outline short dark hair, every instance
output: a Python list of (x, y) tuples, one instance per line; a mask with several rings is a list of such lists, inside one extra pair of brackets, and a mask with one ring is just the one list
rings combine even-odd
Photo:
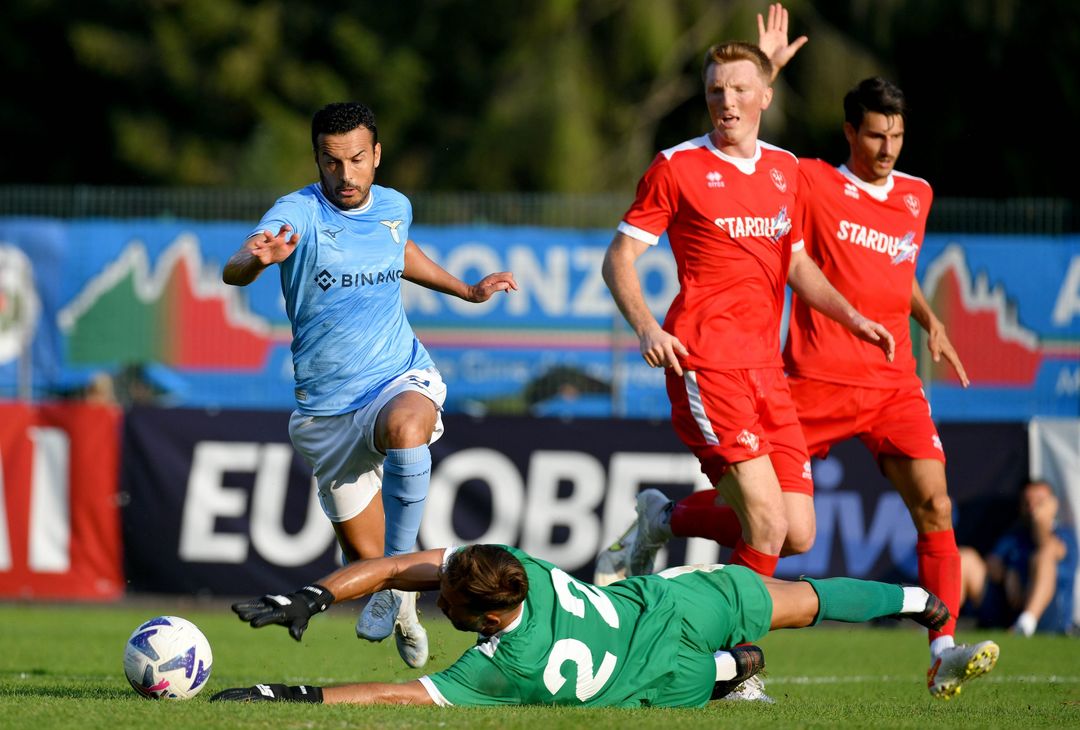
[(523, 565), (516, 557), (504, 548), (493, 545), (473, 545), (458, 550), (451, 555), (444, 569), (444, 577), (448, 587), (466, 599), (470, 610), (480, 613), (511, 608), (523, 602), (528, 592), (528, 578)]
[(862, 81), (845, 95), (843, 103), (846, 122), (852, 125), (854, 129), (858, 130), (867, 112), (874, 112), (889, 116), (900, 116), (906, 119), (908, 110), (905, 98), (901, 89), (891, 82), (879, 77), (872, 77)]
[(722, 64), (745, 60), (751, 62), (756, 66), (768, 85), (772, 77), (772, 63), (763, 51), (756, 45), (739, 41), (730, 41), (712, 45), (705, 53), (702, 69), (702, 80), (705, 81), (709, 67), (714, 64)]
[(373, 145), (378, 141), (376, 121), (374, 112), (365, 105), (357, 102), (340, 102), (328, 104), (316, 112), (312, 119), (311, 133), (313, 150), (317, 150), (319, 134), (344, 134), (360, 127), (366, 128), (371, 132)]

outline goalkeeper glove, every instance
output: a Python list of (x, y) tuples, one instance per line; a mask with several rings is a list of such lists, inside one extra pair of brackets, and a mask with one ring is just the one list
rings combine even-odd
[(293, 593), (285, 595), (269, 595), (233, 604), (231, 608), (244, 621), (249, 622), (252, 627), (257, 628), (273, 623), (288, 627), (290, 634), (296, 641), (300, 641), (311, 616), (324, 611), (334, 602), (334, 595), (326, 588), (318, 584), (311, 584)]
[(209, 701), (260, 702), (266, 701), (281, 702), (297, 702), (320, 703), (324, 702), (322, 688), (308, 685), (288, 686), (281, 684), (260, 684), (252, 687), (240, 688), (229, 688), (214, 695)]

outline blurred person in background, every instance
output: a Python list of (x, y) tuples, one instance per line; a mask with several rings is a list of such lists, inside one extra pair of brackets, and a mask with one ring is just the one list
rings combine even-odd
[[(415, 546), (431, 473), (429, 445), (443, 434), (440, 412), (447, 392), (441, 376), (407, 320), (402, 302), (401, 278), (476, 304), (517, 286), (510, 272), (494, 273), (469, 286), (431, 261), (408, 236), (413, 217), (410, 201), (398, 191), (373, 184), (382, 157), (374, 113), (361, 103), (331, 103), (312, 116), (311, 139), (319, 181), (279, 199), (224, 267), (223, 281), (240, 287), (250, 284), (269, 266), (277, 264), (293, 336), (292, 349), (297, 407), (288, 427), (295, 448), (313, 468), (322, 508), (332, 523), (346, 562), (410, 552)], [(358, 619), (357, 636), (378, 642), (394, 634), (399, 652), (409, 666), (421, 667), (428, 659), (428, 636), (417, 618), (414, 592), (386, 590), (373, 596)]]
[(1019, 498), (1020, 515), (1016, 525), (1004, 534), (984, 558), (973, 547), (961, 546), (964, 597), (982, 627), (1011, 627), (1012, 633), (1030, 637), (1035, 632), (1068, 633), (1073, 631), (1074, 590), (1078, 565), (1078, 549), (1075, 531), (1060, 520), (1060, 503), (1051, 485), (1044, 480), (1034, 480), (1024, 485)]

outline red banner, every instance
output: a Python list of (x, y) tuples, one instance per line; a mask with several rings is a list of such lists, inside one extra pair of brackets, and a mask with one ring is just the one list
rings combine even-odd
[(122, 411), (116, 407), (95, 404), (73, 403), (39, 405), (12, 402), (0, 404), (0, 596), (7, 598), (59, 599), (64, 598), (107, 600), (122, 597), (124, 582), (117, 492)]

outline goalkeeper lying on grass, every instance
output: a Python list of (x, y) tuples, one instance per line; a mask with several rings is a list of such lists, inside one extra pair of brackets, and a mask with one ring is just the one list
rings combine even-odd
[(274, 623), (286, 626), (298, 642), (312, 617), (335, 602), (354, 599), (388, 588), (411, 591), (439, 590), (438, 605), (457, 630), (479, 632), (479, 642), (445, 670), (403, 683), (364, 683), (327, 687), (268, 684), (222, 690), (212, 700), (463, 706), (538, 704), (633, 707), (644, 706), (695, 707), (720, 697), (765, 666), (760, 648), (745, 644), (762, 638), (770, 629), (807, 627), (826, 619), (856, 623), (889, 616), (909, 618), (928, 628), (939, 628), (950, 617), (944, 603), (924, 589), (847, 578), (789, 581), (761, 577), (742, 566), (707, 565), (671, 568), (655, 575), (626, 578), (602, 589), (579, 581), (551, 564), (506, 546), (476, 545), (455, 549), (438, 549), (353, 563), (289, 595), (270, 595), (232, 605), (233, 611), (255, 628)]

